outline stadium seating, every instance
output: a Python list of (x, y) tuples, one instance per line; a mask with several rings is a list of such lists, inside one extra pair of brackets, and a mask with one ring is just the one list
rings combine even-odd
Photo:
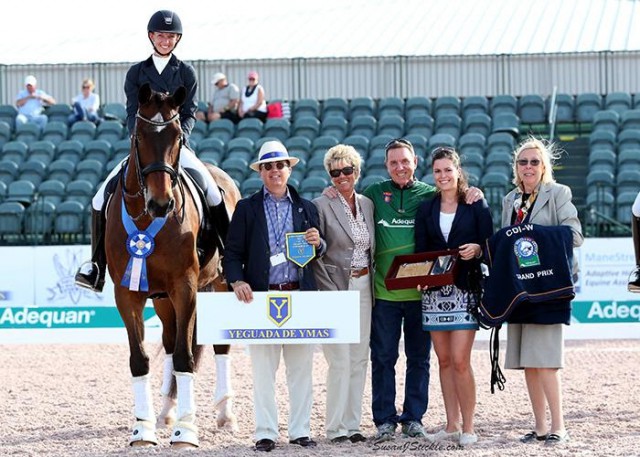
[(407, 98), (405, 105), (405, 120), (409, 120), (416, 115), (426, 115), (431, 116), (432, 108), (432, 104), (429, 98), (425, 97), (417, 96)]
[(119, 121), (111, 120), (106, 120), (101, 122), (97, 128), (96, 139), (100, 140), (104, 140), (112, 144), (113, 144), (123, 138), (125, 130), (123, 126)]
[(87, 121), (78, 121), (72, 125), (69, 136), (69, 140), (74, 140), (84, 144), (94, 139), (97, 130), (96, 125), (91, 122)]
[(377, 122), (375, 118), (371, 115), (359, 115), (359, 116), (351, 118), (350, 125), (349, 135), (360, 135), (365, 137), (369, 139), (376, 135), (377, 127)]
[(322, 111), (322, 118), (323, 120), (330, 116), (337, 116), (345, 118), (348, 118), (349, 108), (347, 101), (341, 98), (328, 98), (323, 102)]
[(490, 110), (491, 116), (495, 121), (495, 117), (501, 114), (517, 114), (518, 101), (514, 96), (505, 94), (501, 94), (503, 95), (498, 95), (492, 98), (490, 102)]
[(48, 122), (59, 122), (63, 123), (67, 126), (69, 117), (73, 112), (72, 106), (64, 103), (57, 103), (46, 108), (46, 114), (48, 118)]
[(23, 225), (25, 207), (20, 203), (13, 201), (5, 202), (0, 203), (0, 240), (4, 242), (11, 241), (18, 241), (22, 239)]
[(5, 105), (0, 105), (0, 121), (7, 123), (12, 131), (16, 130), (15, 129), (15, 119), (18, 113), (17, 108), (13, 105), (3, 104)]
[(371, 116), (375, 118), (376, 115), (375, 104), (371, 97), (358, 97), (351, 100), (349, 104), (349, 117), (353, 122), (353, 119), (362, 116)]
[(88, 181), (75, 179), (66, 184), (66, 196), (65, 201), (56, 207), (58, 208), (65, 203), (71, 201), (77, 202), (81, 204), (82, 208), (89, 204), (94, 195), (95, 191), (94, 184)]
[(633, 108), (632, 95), (626, 92), (611, 92), (606, 95), (604, 101), (604, 110), (612, 110), (616, 112), (621, 115), (624, 112)]
[(631, 209), (637, 195), (637, 191), (633, 190), (635, 191), (618, 192), (616, 199), (616, 203), (615, 216), (618, 222), (628, 225), (631, 223), (631, 217), (632, 213)]
[(49, 141), (45, 140), (32, 142), (29, 147), (28, 159), (36, 159), (41, 161), (47, 165), (52, 161), (56, 153), (56, 149), (54, 144)]
[(105, 119), (110, 120), (119, 120), (124, 126), (126, 123), (127, 116), (126, 111), (126, 107), (121, 103), (106, 103), (102, 109), (102, 115)]
[(628, 149), (622, 150), (618, 152), (617, 159), (618, 169), (623, 169), (627, 167), (630, 167), (634, 169), (640, 169), (640, 148), (635, 149)]
[(462, 116), (465, 121), (470, 115), (475, 114), (488, 114), (489, 110), (489, 102), (487, 98), (483, 96), (471, 96), (465, 97), (462, 101)]
[(378, 109), (377, 114), (379, 119), (389, 115), (396, 115), (404, 118), (405, 112), (405, 104), (404, 100), (398, 97), (388, 97), (380, 100), (378, 104)]
[(6, 143), (10, 141), (11, 141), (13, 133), (12, 134), (11, 127), (6, 122), (2, 121), (0, 121), (0, 148)]
[(636, 130), (640, 130), (640, 109), (635, 109), (633, 110), (629, 110), (622, 113), (620, 121), (620, 127), (622, 131), (635, 129)]
[(617, 159), (615, 152), (613, 150), (605, 149), (597, 149), (591, 151), (589, 155), (589, 168), (594, 169), (599, 169), (606, 170), (612, 173), (614, 173), (616, 169), (616, 165)]
[(80, 201), (70, 200), (63, 202), (56, 206), (53, 223), (54, 227), (53, 234), (58, 242), (78, 242), (82, 241), (84, 227), (85, 207)]
[[(557, 123), (567, 123), (574, 122), (575, 118), (575, 101), (573, 96), (569, 94), (558, 93), (555, 100), (556, 106), (556, 111), (555, 118)], [(546, 106), (546, 114), (549, 115), (551, 107), (551, 96), (547, 97), (545, 104)]]
[(272, 137), (276, 139), (281, 142), (284, 142), (290, 136), (290, 132), (291, 128), (289, 120), (282, 118), (274, 118), (272, 119), (267, 119), (264, 125), (263, 137)]
[(233, 122), (228, 119), (219, 119), (209, 124), (207, 134), (208, 137), (214, 137), (219, 139), (225, 143), (225, 144), (233, 138), (235, 133), (235, 126)]
[(610, 110), (603, 110), (595, 113), (592, 121), (593, 127), (593, 131), (609, 131), (616, 135), (617, 135), (619, 127), (619, 115), (616, 111)]
[(544, 99), (539, 94), (529, 94), (521, 97), (518, 102), (518, 116), (523, 123), (544, 123), (546, 120)]
[(6, 184), (10, 183), (17, 178), (19, 171), (19, 166), (16, 162), (4, 159), (0, 160), (0, 181)]
[(636, 150), (640, 149), (640, 130), (632, 129), (626, 129), (621, 131), (618, 135), (617, 140), (617, 147), (618, 153), (622, 152), (629, 149)]
[(434, 120), (429, 114), (423, 113), (415, 113), (410, 117), (406, 120), (405, 124), (406, 134), (418, 134), (422, 135), (426, 138), (428, 138), (433, 134), (434, 126)]
[[(285, 140), (284, 144), (288, 151), (290, 155), (304, 153), (306, 157), (311, 150), (311, 142), (308, 138), (304, 137), (297, 136), (293, 136)], [(323, 137), (316, 137), (316, 140)]]
[(315, 118), (311, 117), (302, 117), (294, 120), (292, 131), (292, 136), (302, 136), (307, 138), (312, 141), (319, 135), (321, 125), (319, 120)]
[(450, 147), (454, 148), (456, 144), (456, 138), (451, 135), (447, 133), (438, 133), (431, 136), (428, 140), (428, 153), (430, 154), (435, 148), (440, 147)]
[(320, 134), (323, 136), (328, 135), (335, 137), (339, 142), (346, 137), (348, 133), (349, 125), (348, 121), (344, 118), (339, 116), (330, 116), (322, 120), (321, 126), (321, 130)]
[(47, 164), (37, 159), (28, 159), (20, 165), (19, 169), (20, 173), (19, 174), (18, 179), (23, 180), (27, 180), (31, 182), (37, 187), (45, 178), (47, 173)]
[(40, 139), (41, 131), (39, 126), (30, 122), (25, 123), (16, 125), (14, 140), (21, 141), (28, 145), (29, 144)]
[(400, 116), (396, 114), (387, 114), (380, 117), (378, 122), (377, 131), (377, 135), (385, 134), (395, 138), (402, 137), (405, 132), (405, 125), (404, 119)]
[(49, 121), (42, 131), (41, 139), (52, 142), (55, 146), (59, 145), (62, 141), (66, 140), (68, 135), (68, 127), (66, 122), (54, 121)]
[(7, 192), (5, 201), (10, 202), (16, 202), (21, 204), (26, 207), (34, 201), (36, 186), (32, 181), (24, 179), (19, 179), (10, 183), (7, 187)]
[(437, 121), (437, 118), (443, 115), (448, 114), (460, 115), (461, 100), (457, 97), (449, 96), (443, 96), (436, 98), (434, 105), (434, 117)]
[(457, 114), (449, 113), (444, 113), (437, 116), (435, 120), (435, 134), (447, 134), (451, 135), (454, 139), (458, 139), (461, 133), (462, 125), (462, 121), (461, 117)]
[(38, 195), (38, 200), (42, 200), (51, 203), (55, 206), (62, 202), (65, 196), (65, 185), (66, 183), (51, 177), (47, 180), (39, 184), (37, 191)]
[(84, 180), (89, 182), (95, 187), (102, 179), (106, 162), (102, 162), (98, 160), (90, 158), (87, 158), (77, 163), (75, 170), (74, 180)]
[(18, 165), (25, 160), (28, 154), (28, 145), (23, 142), (19, 141), (9, 141), (2, 146), (2, 159), (6, 159), (14, 161)]
[(263, 182), (261, 178), (256, 176), (250, 176), (244, 180), (241, 184), (241, 193), (244, 198), (256, 192), (262, 188)]
[(370, 140), (366, 137), (361, 135), (350, 135), (344, 139), (342, 143), (353, 146), (361, 156), (362, 158), (366, 160), (368, 153)]
[(628, 192), (638, 192), (638, 187), (640, 183), (640, 169), (623, 169), (619, 170), (616, 176), (616, 193), (618, 194)]
[(98, 139), (89, 141), (84, 145), (84, 153), (83, 160), (91, 159), (96, 160), (104, 166), (112, 157), (112, 148), (110, 143), (105, 140)]
[(57, 147), (57, 153), (56, 157), (60, 159), (65, 159), (69, 160), (74, 163), (76, 163), (81, 160), (84, 155), (84, 145), (80, 142), (76, 140), (67, 140), (60, 143)]
[(26, 210), (24, 216), (24, 234), (27, 242), (36, 243), (42, 243), (48, 241), (50, 237), (52, 229), (55, 210), (55, 205), (50, 201), (40, 199), (29, 206)]
[[(338, 144), (339, 142), (335, 137), (323, 135), (318, 137), (314, 139), (310, 151), (310, 156), (320, 155), (324, 156), (328, 149)], [(291, 153), (291, 150), (288, 151)]]
[(320, 106), (319, 102), (315, 99), (300, 99), (295, 102), (293, 108), (293, 120), (303, 117), (310, 116), (308, 117), (320, 118)]
[(583, 123), (591, 123), (596, 112), (600, 111), (603, 105), (601, 96), (599, 94), (591, 93), (581, 93), (576, 98), (576, 121)]
[(235, 138), (248, 138), (254, 142), (258, 141), (263, 135), (264, 125), (262, 121), (256, 118), (244, 118), (238, 123), (235, 134)]
[(473, 113), (465, 117), (464, 121), (463, 130), (464, 133), (474, 133), (482, 135), (486, 138), (491, 134), (491, 118), (487, 114), (481, 113)]

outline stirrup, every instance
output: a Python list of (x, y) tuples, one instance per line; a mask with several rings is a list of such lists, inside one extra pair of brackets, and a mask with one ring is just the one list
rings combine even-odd
[[(101, 276), (100, 272), (100, 268), (96, 262), (90, 261), (82, 263), (75, 276), (75, 284), (79, 287), (91, 290), (98, 293), (102, 292), (104, 285), (104, 276)], [(91, 270), (87, 273), (82, 273), (82, 267), (87, 264), (91, 265)]]

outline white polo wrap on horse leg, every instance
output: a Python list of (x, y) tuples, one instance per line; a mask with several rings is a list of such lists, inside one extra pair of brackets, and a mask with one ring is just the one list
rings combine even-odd
[(198, 435), (198, 429), (194, 422), (196, 410), (195, 402), (194, 381), (194, 374), (186, 372), (174, 372), (176, 378), (177, 392), (177, 411), (178, 421), (175, 423), (171, 439), (171, 443), (187, 443), (195, 446), (199, 446)]
[(223, 401), (231, 397), (232, 396), (230, 372), (231, 358), (229, 355), (225, 354), (215, 354), (216, 368), (216, 388), (214, 398), (214, 404), (217, 406)]
[(134, 397), (134, 411), (135, 421), (130, 439), (130, 446), (138, 442), (157, 444), (157, 438), (155, 434), (155, 417), (151, 392), (151, 388), (149, 375), (132, 377), (132, 385)]
[(173, 358), (172, 354), (166, 354), (163, 366), (163, 374), (161, 390), (162, 395), (167, 396), (169, 395), (173, 378)]
[(176, 409), (177, 403), (176, 399), (169, 396), (173, 379), (173, 361), (172, 354), (166, 354), (163, 366), (163, 379), (161, 389), (161, 393), (163, 396), (163, 405), (160, 413), (157, 419), (156, 428), (172, 427), (175, 423), (177, 419), (176, 414)]

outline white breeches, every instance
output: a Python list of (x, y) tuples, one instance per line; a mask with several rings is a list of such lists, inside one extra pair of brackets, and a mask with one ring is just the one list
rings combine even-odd
[[(184, 168), (189, 168), (197, 170), (206, 182), (207, 190), (206, 195), (208, 206), (218, 206), (222, 201), (222, 197), (219, 189), (213, 178), (204, 165), (191, 150), (184, 146), (181, 148), (180, 161), (180, 165)], [(92, 200), (92, 205), (94, 210), (99, 211), (102, 209), (104, 201), (104, 193), (107, 183), (117, 174), (120, 169), (119, 164), (112, 169), (107, 177), (103, 182)]]
[(632, 214), (636, 217), (640, 217), (640, 193), (638, 193), (632, 207)]

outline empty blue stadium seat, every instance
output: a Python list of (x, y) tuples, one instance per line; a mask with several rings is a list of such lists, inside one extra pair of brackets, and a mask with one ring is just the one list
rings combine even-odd
[(481, 135), (487, 138), (491, 133), (491, 118), (487, 114), (481, 113), (474, 113), (464, 118), (463, 133), (476, 133)]
[(617, 159), (615, 152), (613, 150), (603, 149), (595, 149), (590, 152), (588, 161), (590, 169), (602, 169), (614, 173), (616, 169), (616, 165)]
[(320, 118), (320, 103), (315, 99), (300, 99), (295, 102), (293, 108), (293, 120), (303, 117), (311, 117)]
[(328, 149), (338, 144), (339, 143), (338, 139), (332, 136), (324, 135), (314, 138), (310, 151), (310, 156), (320, 155), (324, 156)]
[(289, 120), (282, 118), (272, 118), (265, 121), (264, 127), (263, 136), (268, 137), (273, 137), (283, 143), (289, 137), (291, 128)]
[(68, 127), (66, 122), (56, 121), (49, 121), (43, 130), (41, 137), (42, 140), (46, 140), (52, 142), (55, 146), (59, 145), (62, 141), (66, 140), (68, 135)]
[(435, 122), (435, 134), (449, 134), (457, 140), (461, 134), (462, 124), (462, 119), (458, 114), (448, 113), (437, 115)]
[(447, 114), (454, 114), (459, 116), (460, 114), (461, 101), (458, 97), (450, 96), (442, 96), (437, 98), (436, 99), (434, 105), (434, 118), (436, 119), (441, 116)]
[(396, 114), (386, 114), (379, 118), (377, 129), (377, 135), (385, 134), (389, 135), (393, 137), (402, 137), (405, 132), (405, 124), (404, 119), (400, 116)]
[(628, 110), (621, 114), (620, 123), (620, 129), (624, 131), (625, 130), (640, 130), (640, 109), (635, 109), (633, 110)]
[(517, 107), (518, 103), (516, 98), (512, 95), (504, 94), (493, 96), (493, 98), (490, 101), (490, 110), (491, 116), (495, 122), (495, 117), (500, 114), (517, 114)]
[(593, 150), (599, 148), (613, 150), (615, 150), (616, 146), (616, 135), (612, 132), (608, 130), (602, 130), (600, 131), (593, 131), (590, 135), (589, 139), (590, 149)]
[(14, 105), (4, 104), (0, 106), (0, 121), (7, 123), (12, 131), (14, 131), (16, 126), (15, 123), (15, 119), (18, 113), (17, 109)]
[(603, 110), (595, 113), (592, 120), (593, 126), (593, 131), (604, 131), (602, 130), (610, 131), (616, 136), (619, 128), (619, 115), (616, 111), (610, 110)]
[(349, 103), (349, 117), (352, 122), (354, 118), (361, 116), (371, 116), (375, 118), (376, 115), (375, 104), (371, 97), (357, 97), (352, 99)]
[(602, 98), (599, 94), (593, 93), (581, 93), (576, 98), (576, 121), (583, 123), (591, 123), (596, 112), (601, 110), (603, 105)]
[(432, 104), (430, 99), (426, 97), (417, 96), (407, 98), (405, 105), (405, 119), (408, 121), (416, 115), (426, 115), (431, 116), (432, 108)]
[(322, 120), (321, 129), (321, 136), (329, 135), (335, 137), (339, 141), (340, 141), (347, 136), (349, 125), (348, 121), (344, 117), (338, 116), (330, 116)]
[(329, 98), (324, 100), (322, 108), (322, 120), (330, 116), (339, 116), (344, 118), (348, 118), (349, 106), (346, 100), (341, 98)]
[(544, 99), (539, 94), (529, 94), (521, 97), (518, 102), (518, 114), (522, 122), (527, 123), (544, 123), (546, 120)]
[(67, 104), (63, 103), (57, 103), (48, 107), (47, 107), (45, 112), (48, 118), (48, 122), (61, 122), (68, 125), (68, 117), (72, 114), (73, 110), (71, 106)]
[(621, 115), (624, 112), (633, 108), (633, 102), (631, 94), (626, 92), (612, 92), (605, 95), (604, 106), (604, 110), (612, 110), (616, 112)]
[[(564, 93), (558, 93), (555, 100), (556, 110), (555, 119), (557, 123), (570, 123), (575, 121), (575, 100), (572, 95)], [(546, 100), (546, 114), (550, 115), (552, 96), (549, 96)]]
[(636, 150), (640, 149), (640, 130), (632, 129), (622, 130), (618, 135), (617, 142), (617, 146), (618, 154), (628, 149)]
[(376, 135), (377, 127), (377, 122), (375, 118), (371, 115), (359, 115), (356, 117), (352, 117), (350, 122), (350, 126), (349, 135), (360, 135), (365, 137), (369, 139)]
[(302, 117), (295, 120), (293, 124), (292, 132), (291, 132), (293, 136), (302, 136), (306, 137), (312, 141), (319, 135), (321, 122), (317, 119), (312, 117)]
[(39, 126), (34, 123), (29, 122), (17, 125), (15, 131), (14, 138), (15, 140), (24, 142), (25, 144), (29, 144), (40, 139), (41, 131)]
[(520, 120), (516, 114), (504, 112), (500, 112), (499, 114), (495, 114), (492, 119), (492, 132), (494, 133), (505, 132), (510, 134), (516, 138), (519, 136), (520, 132), (519, 125), (520, 127)]
[(404, 118), (405, 112), (405, 103), (401, 98), (397, 97), (388, 97), (380, 100), (378, 104), (378, 109), (377, 113), (378, 119), (388, 115), (396, 115)]
[(207, 131), (207, 137), (214, 137), (219, 139), (225, 143), (225, 144), (233, 138), (235, 133), (235, 125), (231, 120), (227, 119), (220, 119), (209, 123)]
[(428, 138), (433, 134), (434, 126), (434, 119), (429, 115), (425, 113), (415, 113), (405, 121), (405, 129), (407, 134), (418, 134), (422, 135), (426, 138)]
[(462, 116), (465, 122), (469, 115), (476, 114), (488, 114), (489, 110), (489, 103), (488, 99), (484, 96), (467, 96), (462, 101)]

